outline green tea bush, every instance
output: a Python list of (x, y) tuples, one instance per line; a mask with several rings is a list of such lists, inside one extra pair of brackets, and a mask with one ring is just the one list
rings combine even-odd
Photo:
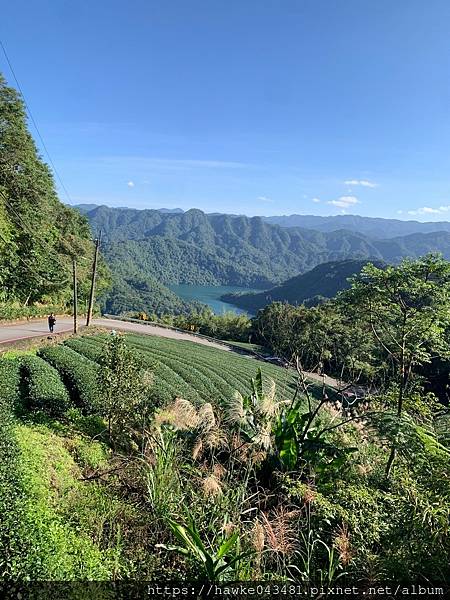
[(43, 410), (54, 416), (60, 416), (69, 408), (71, 403), (69, 394), (57, 370), (42, 358), (37, 356), (29, 355), (22, 358), (22, 370), (25, 392), (25, 399), (27, 407), (33, 410)]
[(97, 362), (101, 354), (101, 349), (96, 345), (90, 343), (88, 339), (68, 339), (64, 344), (92, 361)]
[(21, 488), (18, 481), (17, 468), (19, 457), (19, 452), (13, 429), (14, 424), (12, 411), (18, 397), (20, 381), (20, 368), (17, 360), (0, 359), (0, 516), (0, 569), (1, 577), (8, 573), (12, 554), (19, 542), (16, 534), (20, 520)]
[(16, 359), (0, 359), (0, 407), (4, 405), (11, 407), (16, 404), (19, 398), (20, 382), (21, 375), (20, 374), (20, 362)]
[(38, 352), (39, 356), (52, 365), (60, 374), (68, 390), (73, 402), (83, 410), (88, 413), (95, 412), (98, 406), (98, 390), (97, 381), (98, 365), (65, 345), (58, 345), (43, 348)]

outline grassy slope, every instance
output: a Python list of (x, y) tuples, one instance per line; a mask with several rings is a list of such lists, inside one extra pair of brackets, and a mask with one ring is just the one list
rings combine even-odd
[[(20, 453), (19, 476), (22, 488), (25, 492), (21, 508), (22, 516), (20, 527), (21, 548), (14, 557), (11, 573), (14, 578), (30, 577), (35, 580), (96, 580), (115, 578), (120, 560), (120, 548), (114, 538), (116, 518), (122, 510), (121, 503), (95, 482), (86, 483), (80, 480), (83, 467), (94, 467), (103, 463), (107, 457), (105, 450), (98, 442), (88, 441), (77, 435), (70, 438), (55, 433), (45, 425), (17, 424), (14, 430)], [(104, 530), (109, 532), (110, 539), (105, 539)]]

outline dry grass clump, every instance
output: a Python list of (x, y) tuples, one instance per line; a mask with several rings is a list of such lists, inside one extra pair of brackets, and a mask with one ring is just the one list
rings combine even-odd
[(221, 483), (214, 474), (211, 474), (202, 480), (202, 488), (204, 496), (208, 498), (215, 498), (222, 495), (223, 492)]
[(353, 553), (351, 547), (350, 540), (350, 536), (347, 525), (343, 524), (339, 529), (338, 533), (334, 540), (334, 544), (339, 553), (339, 557), (340, 561), (344, 566), (348, 565), (351, 561), (353, 557)]
[(271, 551), (284, 556), (290, 556), (294, 551), (298, 544), (298, 538), (296, 528), (294, 523), (301, 511), (297, 510), (290, 510), (285, 506), (281, 505), (268, 514), (262, 513), (261, 518), (266, 542)]

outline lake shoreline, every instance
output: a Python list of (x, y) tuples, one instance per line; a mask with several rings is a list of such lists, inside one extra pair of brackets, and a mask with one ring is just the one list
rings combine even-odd
[(167, 287), (178, 296), (186, 301), (197, 301), (210, 307), (215, 314), (222, 314), (225, 312), (233, 312), (237, 314), (245, 314), (253, 316), (249, 311), (241, 308), (228, 301), (224, 301), (222, 297), (230, 295), (234, 293), (242, 293), (244, 294), (261, 292), (263, 289), (249, 288), (241, 286), (207, 285), (177, 284), (172, 284)]

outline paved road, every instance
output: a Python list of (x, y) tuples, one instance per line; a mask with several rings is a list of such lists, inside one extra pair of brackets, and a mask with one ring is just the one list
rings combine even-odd
[[(24, 321), (13, 325), (1, 326), (0, 329), (0, 344), (7, 344), (18, 340), (36, 337), (42, 337), (49, 334), (47, 320), (33, 320), (29, 321)], [(58, 318), (55, 329), (55, 333), (59, 333), (71, 331), (73, 326), (73, 320), (70, 318)]]
[[(100, 318), (92, 321), (94, 325), (113, 329), (126, 331), (149, 335), (154, 335), (173, 339), (186, 340), (224, 350), (230, 350), (227, 346), (216, 343), (185, 333), (175, 331), (161, 327)], [(0, 345), (5, 345), (19, 340), (50, 335), (48, 329), (47, 320), (34, 320), (28, 322), (26, 321), (12, 325), (0, 326)], [(55, 334), (72, 331), (73, 321), (71, 318), (58, 318), (55, 329)]]
[(173, 339), (191, 341), (200, 344), (228, 351), (231, 349), (225, 345), (224, 345), (207, 340), (196, 336), (162, 327), (109, 319), (102, 318), (93, 320), (95, 325), (123, 331), (127, 331), (135, 333), (158, 336)]

